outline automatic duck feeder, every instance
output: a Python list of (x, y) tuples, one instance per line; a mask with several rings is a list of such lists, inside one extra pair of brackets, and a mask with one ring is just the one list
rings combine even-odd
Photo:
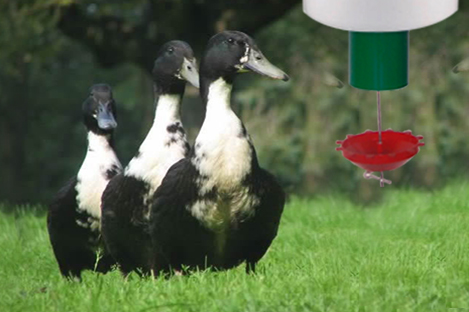
[[(381, 187), (392, 182), (384, 178), (383, 172), (396, 169), (402, 166), (418, 153), (419, 147), (424, 145), (422, 136), (413, 136), (410, 130), (399, 132), (389, 129), (382, 132), (381, 127), (381, 114), (380, 91), (400, 89), (408, 85), (409, 45), (409, 30), (426, 27), (439, 22), (447, 18), (458, 10), (458, 0), (303, 0), (303, 8), (305, 13), (314, 20), (331, 27), (349, 31), (349, 82), (351, 86), (360, 89), (377, 91), (378, 131), (369, 131), (356, 135), (347, 135), (346, 139), (336, 142), (341, 146), (335, 149), (342, 152), (343, 156), (357, 166), (366, 170), (363, 176), (367, 179), (376, 179), (380, 181)], [(373, 175), (372, 172), (381, 172), (380, 177)]]

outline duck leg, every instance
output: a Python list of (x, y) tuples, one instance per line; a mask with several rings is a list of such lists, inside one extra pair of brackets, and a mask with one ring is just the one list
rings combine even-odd
[(255, 274), (256, 262), (247, 261), (246, 264), (246, 270), (245, 268), (246, 274)]

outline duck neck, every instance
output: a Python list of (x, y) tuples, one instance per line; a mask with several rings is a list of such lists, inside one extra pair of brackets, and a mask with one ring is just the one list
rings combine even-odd
[(87, 139), (88, 141), (88, 152), (99, 152), (103, 151), (112, 150), (114, 147), (113, 133), (102, 134), (98, 134), (92, 131), (88, 131)]
[[(158, 93), (155, 87), (155, 103), (156, 107), (154, 120), (151, 128), (146, 137), (140, 146), (139, 151), (145, 154), (147, 151), (153, 151), (155, 147), (155, 143), (164, 140), (165, 135), (167, 132), (167, 127), (178, 122), (180, 123), (181, 117), (181, 109), (182, 93)], [(149, 157), (154, 153), (150, 152)]]
[(155, 111), (155, 115), (153, 123), (152, 128), (159, 126), (164, 126), (175, 122), (181, 120), (181, 106), (182, 94), (159, 94), (155, 93), (155, 103), (156, 107)]
[(206, 81), (202, 80), (200, 92), (203, 100), (206, 107), (206, 119), (215, 118), (224, 112), (232, 112), (231, 105), (231, 101), (232, 83), (227, 81), (221, 77), (217, 79), (210, 81)]
[(211, 190), (215, 184), (219, 191), (222, 190), (228, 191), (238, 187), (249, 173), (253, 171), (253, 166), (257, 166), (257, 162), (255, 152), (249, 137), (243, 124), (233, 111), (230, 104), (232, 88), (232, 84), (223, 78), (219, 78), (206, 84), (201, 84), (203, 97), (206, 105), (206, 113), (204, 121), (196, 140), (192, 156), (192, 164), (196, 167), (200, 174), (209, 178), (209, 183), (202, 187), (205, 190)]

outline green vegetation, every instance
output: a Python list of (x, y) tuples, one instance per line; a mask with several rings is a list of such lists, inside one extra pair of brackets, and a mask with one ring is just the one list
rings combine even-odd
[(384, 201), (371, 207), (361, 207), (340, 196), (323, 197), (310, 200), (292, 199), (286, 209), (279, 235), (266, 257), (261, 261), (257, 275), (247, 276), (242, 267), (222, 273), (201, 272), (187, 277), (175, 277), (168, 280), (142, 280), (132, 275), (126, 282), (117, 271), (105, 276), (86, 272), (82, 283), (68, 282), (61, 278), (49, 245), (44, 216), (32, 214), (32, 209), (18, 207), (16, 214), (0, 214), (0, 311), (38, 312), (43, 311), (137, 311), (335, 311), (445, 311), (469, 308), (469, 195), (467, 183), (455, 183), (435, 192), (422, 192), (411, 190), (380, 189), (377, 185), (373, 185), (374, 192), (385, 192)]

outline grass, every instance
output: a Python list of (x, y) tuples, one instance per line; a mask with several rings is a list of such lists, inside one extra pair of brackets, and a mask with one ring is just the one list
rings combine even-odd
[(126, 281), (115, 271), (103, 276), (87, 272), (82, 283), (68, 282), (61, 278), (49, 245), (44, 216), (36, 216), (32, 213), (0, 214), (0, 311), (137, 311), (337, 311), (469, 311), (469, 184), (459, 182), (434, 193), (413, 191), (395, 191), (391, 187), (375, 190), (386, 192), (386, 198), (382, 204), (366, 208), (359, 207), (340, 197), (328, 197), (311, 200), (293, 199), (286, 208), (278, 238), (260, 264), (257, 275), (246, 275), (243, 267), (220, 273), (200, 272), (187, 277), (175, 277), (169, 280), (143, 280), (133, 275)]

